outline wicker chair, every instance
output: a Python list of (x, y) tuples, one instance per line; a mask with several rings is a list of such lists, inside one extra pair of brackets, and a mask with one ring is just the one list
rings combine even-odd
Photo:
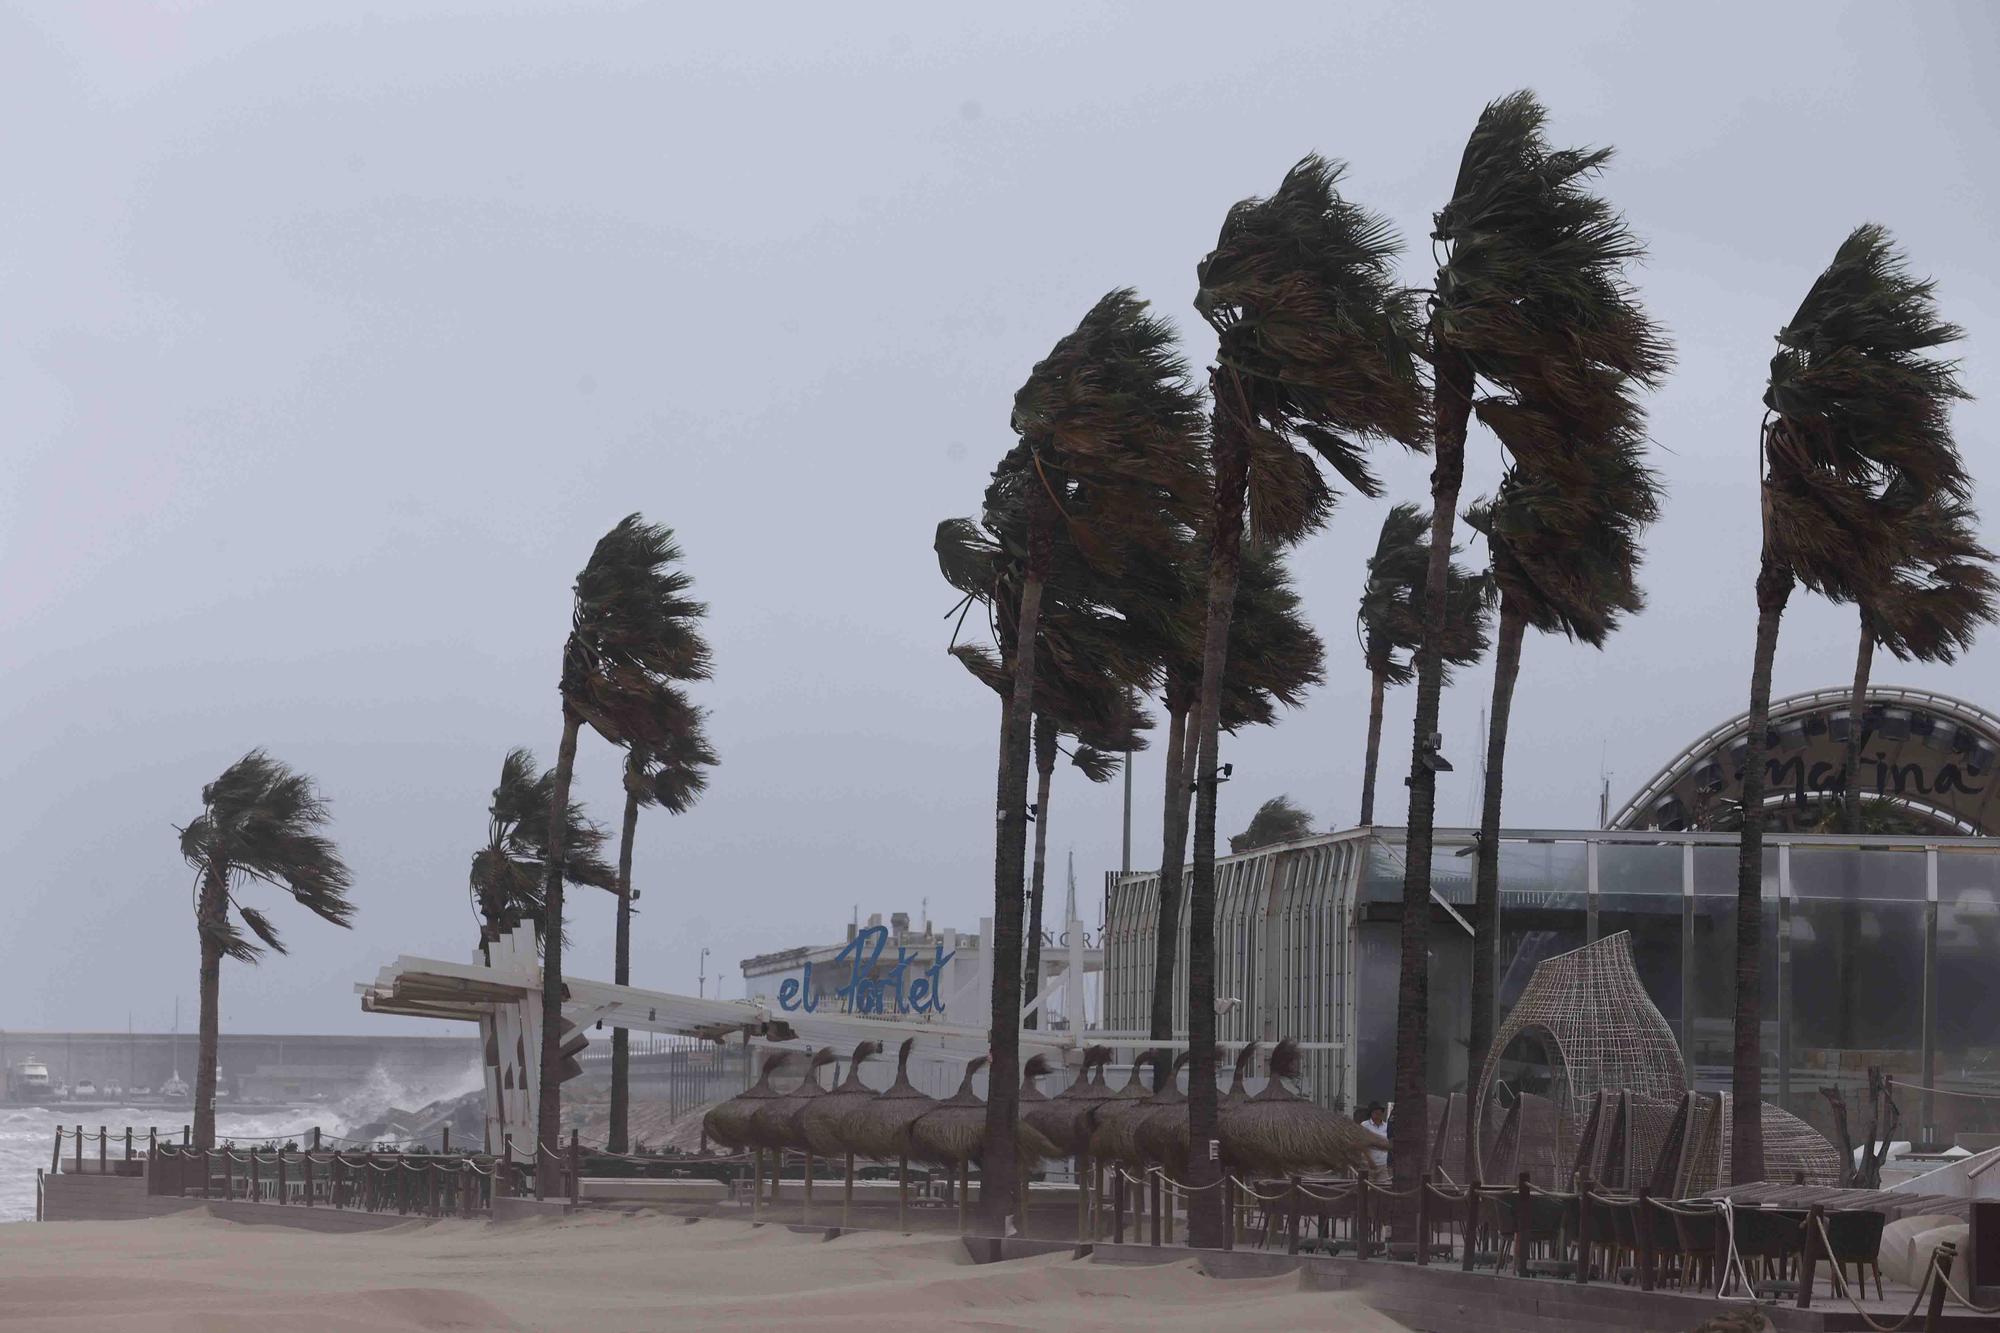
[[(1831, 1244), (1831, 1263), (1839, 1267), (1843, 1274), (1852, 1267), (1854, 1287), (1865, 1294), (1864, 1268), (1874, 1273), (1878, 1299), (1883, 1297), (1878, 1253), (1887, 1217), (1883, 1212), (1871, 1210), (1850, 1210), (1824, 1214), (1827, 1239)], [(1819, 1256), (1829, 1257), (1825, 1243), (1819, 1243)], [(1830, 1272), (1828, 1276), (1830, 1287), (1834, 1276)]]

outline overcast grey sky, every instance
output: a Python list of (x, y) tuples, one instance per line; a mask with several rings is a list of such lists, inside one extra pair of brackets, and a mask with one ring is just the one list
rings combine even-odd
[[(256, 744), (321, 779), (357, 881), (351, 934), (277, 904), (294, 956), (224, 974), (226, 1028), (372, 1031), (349, 987), (400, 951), (462, 957), (475, 935), (465, 877), (503, 751), (523, 743), (552, 760), (569, 584), (599, 533), (632, 509), (677, 528), (711, 617), (716, 680), (700, 689), (724, 763), (695, 812), (641, 822), (636, 979), (691, 992), (702, 944), (738, 994), (738, 958), (835, 934), (852, 910), (918, 910), (969, 929), (990, 906), (995, 704), (945, 655), (950, 601), (928, 549), (937, 519), (975, 510), (1023, 373), (1109, 287), (1132, 284), (1180, 324), (1197, 367), (1214, 345), (1189, 308), (1194, 270), (1231, 201), (1267, 190), (1307, 150), (1348, 159), (1352, 196), (1392, 215), (1412, 242), (1407, 278), (1428, 281), (1427, 231), (1481, 105), (1520, 86), (1545, 97), (1557, 141), (1618, 146), (1604, 189), (1653, 247), (1641, 290), (1679, 345), (1679, 370), (1650, 406), (1669, 506), (1650, 539), (1649, 610), (1600, 653), (1544, 639), (1527, 645), (1508, 760), (1510, 824), (1589, 825), (1603, 752), (1617, 801), (1694, 733), (1743, 707), (1753, 625), (1755, 431), (1770, 339), (1850, 227), (1887, 223), (1968, 331), (1962, 434), (1989, 513), (2000, 507), (2000, 321), (1996, 321), (1996, 10), (1986, 6), (1783, 5), (783, 7), (397, 4), (0, 5), (0, 613), (0, 863), (6, 886), (0, 1026), (164, 1026), (195, 984), (195, 937), (175, 835), (208, 779)], [(1354, 499), (1295, 557), (1299, 583), (1330, 647), (1330, 682), (1277, 728), (1231, 742), (1221, 822), (1234, 832), (1264, 797), (1288, 791), (1328, 826), (1355, 818), (1367, 696), (1351, 626), (1360, 566), (1386, 505)], [(1118, 791), (1062, 778), (1049, 830), (1092, 901), (1118, 857)], [(1781, 692), (1843, 681), (1853, 659), (1852, 615), (1795, 598), (1776, 679)], [(1469, 816), (1485, 669), (1447, 696), (1446, 819)], [(1882, 665), (1879, 674), (1994, 703), (1998, 635), (1953, 670)], [(609, 976), (610, 899), (575, 897), (575, 967)], [(1383, 768), (1388, 822), (1401, 820), (1411, 694), (1392, 695)], [(1158, 759), (1140, 759), (1135, 861), (1158, 860)], [(586, 737), (578, 789), (615, 821), (615, 755)], [(1428, 466), (1383, 455), (1392, 498), (1422, 498)], [(1492, 484), (1497, 446), (1475, 437), (1467, 495)]]

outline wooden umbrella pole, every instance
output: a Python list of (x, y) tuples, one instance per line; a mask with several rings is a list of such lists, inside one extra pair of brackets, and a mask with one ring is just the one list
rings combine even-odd
[(907, 1205), (908, 1201), (908, 1155), (906, 1151), (899, 1154), (898, 1177), (898, 1229), (907, 1233), (908, 1227)]
[(1077, 1193), (1077, 1241), (1084, 1244), (1089, 1238), (1090, 1184), (1087, 1155), (1079, 1152), (1074, 1163)]
[(804, 1176), (802, 1214), (802, 1223), (810, 1225), (813, 1194), (814, 1158), (809, 1148), (804, 1155)]
[(1018, 1167), (1016, 1229), (1019, 1236), (1029, 1235), (1029, 1169), (1024, 1161)]
[(956, 1186), (955, 1185), (959, 1229), (962, 1234), (966, 1231), (968, 1219), (969, 1171), (969, 1160), (954, 1167)]
[(1177, 1195), (1173, 1189), (1173, 1182), (1163, 1172), (1159, 1177), (1164, 1208), (1164, 1224), (1165, 1240), (1168, 1245), (1174, 1243), (1175, 1200)]
[(754, 1150), (753, 1163), (752, 1221), (756, 1221), (759, 1216), (763, 1191), (764, 1153), (760, 1147)]
[(851, 1212), (854, 1190), (854, 1154), (850, 1151), (845, 1154), (845, 1178), (844, 1183), (841, 1226), (845, 1229), (851, 1225)]

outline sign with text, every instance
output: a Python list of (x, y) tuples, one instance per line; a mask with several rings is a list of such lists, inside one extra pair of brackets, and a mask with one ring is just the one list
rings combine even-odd
[[(888, 947), (889, 931), (885, 926), (871, 926), (858, 932), (830, 962), (836, 972), (845, 964), (847, 981), (829, 993), (844, 1012), (858, 1013), (943, 1014), (945, 1004), (939, 988), (943, 970), (957, 951), (947, 952), (939, 942), (927, 964), (919, 953), (897, 946), (895, 959), (879, 976), (875, 973)], [(816, 1012), (824, 999), (814, 984), (813, 963), (806, 962), (802, 978), (788, 978), (780, 984), (777, 1002), (787, 1012)]]

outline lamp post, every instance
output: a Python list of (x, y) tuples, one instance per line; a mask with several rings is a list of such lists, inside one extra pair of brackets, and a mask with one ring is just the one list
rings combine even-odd
[(698, 981), (698, 998), (705, 998), (705, 961), (710, 954), (710, 949), (704, 945), (700, 950), (700, 957)]

